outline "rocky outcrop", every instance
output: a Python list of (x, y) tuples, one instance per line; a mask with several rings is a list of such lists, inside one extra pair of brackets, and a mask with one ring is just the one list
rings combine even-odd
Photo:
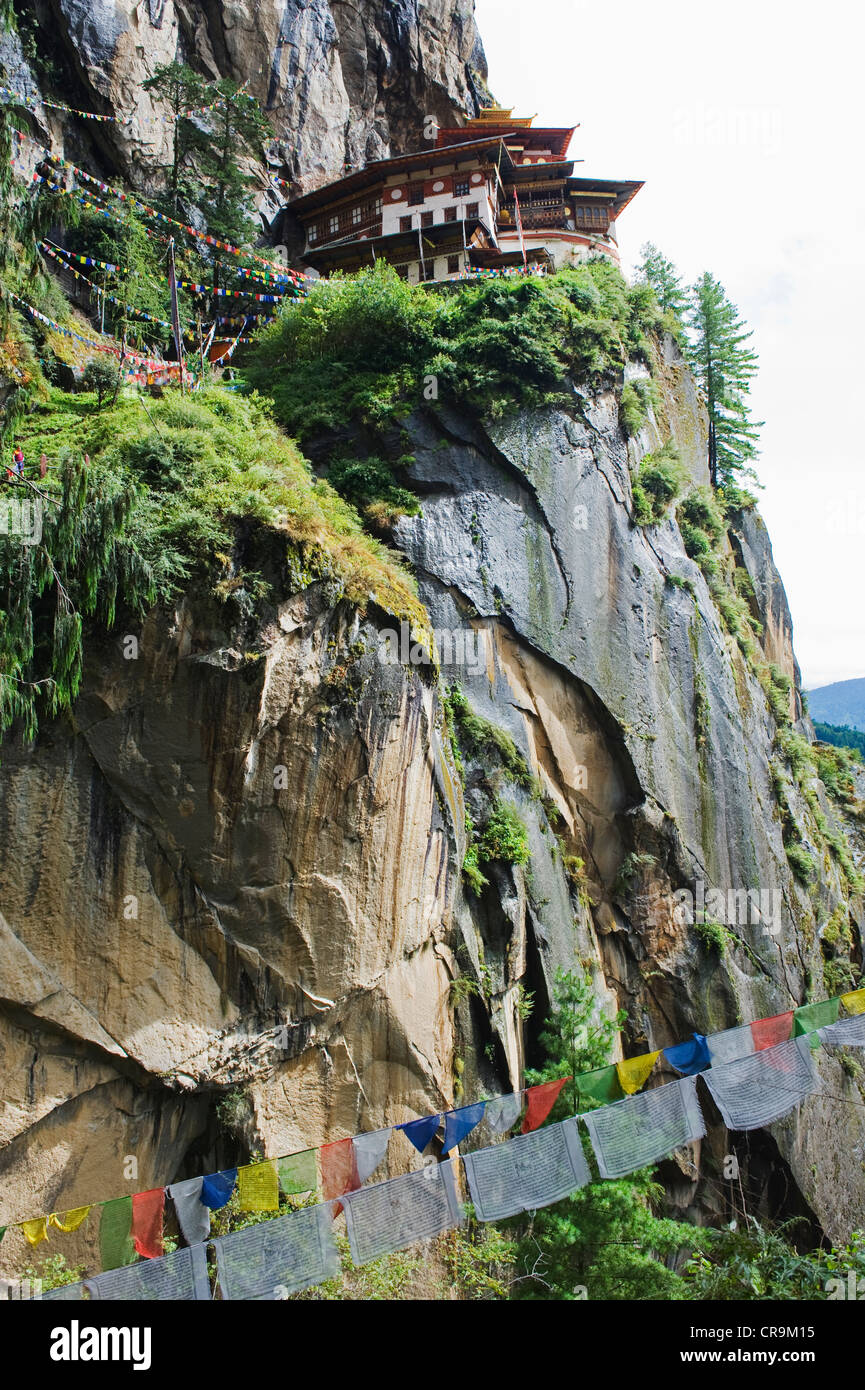
[[(686, 555), (675, 519), (645, 530), (631, 522), (631, 464), (671, 431), (703, 483), (702, 414), (683, 365), (668, 344), (663, 407), (634, 442), (621, 433), (617, 384), (575, 392), (572, 409), (517, 414), (492, 425), (432, 405), (406, 422), (423, 513), (399, 521), (395, 537), (411, 559), (440, 645), (441, 675), (394, 646), (385, 614), (360, 615), (319, 584), (283, 596), (249, 628), (204, 593), (190, 593), (174, 613), (151, 613), (132, 661), (122, 638), (89, 649), (86, 686), (72, 722), (46, 729), (33, 749), (4, 748), (0, 881), (4, 964), (0, 984), (0, 1045), (9, 1088), (0, 1148), (0, 1198), (9, 1220), (139, 1189), (242, 1160), (252, 1151), (279, 1154), (519, 1085), (524, 1064), (533, 1062), (557, 967), (590, 971), (600, 1008), (627, 1010), (623, 1043), (629, 1055), (821, 998), (821, 930), (843, 908), (861, 963), (862, 904), (850, 903), (835, 859), (822, 849), (801, 789), (781, 764), (764, 691), (723, 623), (701, 572)], [(837, 1239), (860, 1219), (863, 1183), (860, 1167), (825, 1158), (862, 1148), (862, 1075), (821, 1053), (822, 1092), (766, 1133), (732, 1137), (718, 1124), (691, 1157), (663, 1165), (670, 1199), (696, 1221), (728, 1212), (724, 1158), (733, 1146), (754, 1212), (803, 1213)], [(752, 578), (767, 651), (782, 670), (795, 674), (789, 614), (761, 521), (750, 511), (733, 520), (730, 545)], [(474, 893), (462, 878), (467, 813), (480, 826), (494, 796), (516, 807), (529, 837), (529, 864), (487, 863), (487, 886)], [(441, 696), (457, 682), (474, 713), (511, 737), (532, 776), (513, 777), (489, 749), (455, 764)], [(723, 950), (682, 915), (681, 891), (733, 893)], [(819, 883), (806, 890), (788, 864), (778, 778), (791, 816), (820, 862)], [(745, 890), (762, 891), (763, 917), (737, 905)], [(3, 1261), (24, 1260), (18, 1233), (8, 1233)], [(410, 1161), (398, 1137), (391, 1151), (392, 1172)], [(69, 1251), (92, 1255), (83, 1231)]]
[[(245, 85), (269, 117), (274, 136), (266, 157), (270, 170), (292, 180), (299, 192), (369, 161), (422, 146), (429, 117), (446, 124), (476, 113), (486, 73), (485, 57), (475, 24), (473, 0), (364, 0), (360, 4), (334, 0), (239, 0), (217, 5), (197, 0), (150, 0), (131, 9), (109, 0), (30, 0), (20, 7), (25, 19), (38, 24), (38, 54), (31, 68), (12, 52), (6, 67), (21, 91), (38, 85), (42, 95), (88, 110), (124, 116), (122, 123), (87, 127), (42, 107), (37, 113), (44, 128), (52, 130), (59, 152), (86, 148), (102, 168), (119, 170), (147, 186), (156, 165), (167, 162), (169, 132), (162, 109), (141, 86), (158, 65), (179, 59), (209, 78), (226, 77)], [(262, 171), (260, 207), (272, 213), (279, 204)]]

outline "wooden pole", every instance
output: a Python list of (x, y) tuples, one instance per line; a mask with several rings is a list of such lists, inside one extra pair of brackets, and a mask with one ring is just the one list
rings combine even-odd
[(175, 243), (173, 237), (169, 240), (168, 257), (168, 269), (171, 298), (171, 310), (172, 324), (179, 364), (180, 392), (184, 394), (184, 372), (183, 341), (180, 321), (175, 260)]

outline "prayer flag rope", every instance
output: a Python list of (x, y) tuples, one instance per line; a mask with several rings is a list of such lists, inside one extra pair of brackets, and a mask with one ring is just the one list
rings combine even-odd
[(136, 198), (133, 194), (122, 191), (57, 155), (25, 133), (17, 130), (12, 131), (19, 140), (25, 140), (39, 150), (45, 158), (72, 172), (75, 176), (96, 187), (103, 193), (127, 203), (148, 217), (178, 228), (188, 235), (235, 256), (251, 254), (254, 260), (268, 269), (276, 280), (291, 280), (298, 285), (308, 277), (299, 272), (272, 262), (254, 252), (246, 253), (240, 248), (173, 218)]
[[(522, 1136), (465, 1156), (466, 1171), (480, 1219), (493, 1220), (528, 1207), (549, 1204), (589, 1180), (567, 1125), (586, 1124), (603, 1179), (623, 1176), (704, 1135), (705, 1126), (695, 1089), (699, 1071), (729, 1128), (750, 1129), (772, 1123), (816, 1090), (817, 1074), (809, 1055), (816, 1045), (865, 1047), (865, 987), (744, 1026), (752, 1042), (751, 1051), (722, 1062), (711, 1048), (716, 1035), (694, 1035), (693, 1040), (630, 1061), (655, 1065), (660, 1054), (685, 1073), (678, 1080), (620, 1099), (596, 1080), (609, 1072), (622, 1095), (617, 1064), (574, 1078), (581, 1096), (608, 1101), (594, 1110), (543, 1130), (539, 1128), (569, 1078), (329, 1144), (303, 1152), (189, 1180), (166, 1189), (175, 1202), (181, 1229), (207, 1239), (210, 1212), (226, 1205), (236, 1190), (241, 1210), (278, 1210), (278, 1193), (295, 1194), (320, 1190), (335, 1214), (344, 1203), (357, 1232), (360, 1209), (356, 1196), (376, 1189), (361, 1187), (385, 1159), (391, 1134), (400, 1129), (421, 1153), (444, 1123), (443, 1153), (448, 1152), (483, 1121), (493, 1134), (513, 1129), (527, 1100)], [(51, 1225), (62, 1231), (77, 1229), (95, 1205), (102, 1209), (100, 1235), (105, 1269), (130, 1264), (136, 1249), (154, 1259), (162, 1254), (157, 1214), (162, 1212), (163, 1189), (97, 1203), (70, 1212), (16, 1223), (32, 1246), (47, 1238)], [(408, 1243), (423, 1234), (410, 1214), (398, 1223)], [(364, 1251), (379, 1247), (382, 1236), (372, 1231), (364, 1235)], [(381, 1189), (407, 1191), (393, 1187), (405, 1179), (391, 1179), (377, 1185)], [(767, 1046), (759, 1041), (767, 1033), (778, 1039)], [(404, 1175), (414, 1182), (430, 1170)], [(848, 1017), (836, 1022), (843, 1002)], [(649, 1069), (633, 1067), (627, 1078)]]

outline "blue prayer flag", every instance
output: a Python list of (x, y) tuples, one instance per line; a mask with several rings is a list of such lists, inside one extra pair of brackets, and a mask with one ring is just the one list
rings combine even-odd
[(449, 1153), (450, 1149), (461, 1142), (483, 1119), (485, 1108), (485, 1102), (481, 1102), (446, 1113), (445, 1122), (444, 1141), (441, 1154)]
[(407, 1137), (418, 1151), (422, 1153), (438, 1129), (441, 1115), (434, 1115), (396, 1126), (396, 1128), (404, 1131)]
[(675, 1070), (684, 1075), (694, 1075), (708, 1068), (712, 1063), (705, 1035), (694, 1033), (691, 1039), (663, 1050), (663, 1056)]
[(237, 1181), (237, 1169), (235, 1168), (204, 1177), (199, 1201), (212, 1210), (219, 1210), (227, 1204), (231, 1197)]

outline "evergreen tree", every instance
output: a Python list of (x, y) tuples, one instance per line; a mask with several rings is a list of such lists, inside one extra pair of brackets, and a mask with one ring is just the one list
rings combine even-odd
[(222, 239), (239, 245), (252, 242), (260, 228), (250, 209), (250, 197), (254, 182), (253, 177), (242, 168), (242, 162), (252, 158), (260, 159), (262, 143), (272, 134), (268, 123), (255, 102), (231, 81), (222, 78), (213, 88), (220, 101), (208, 117), (209, 140), (198, 156), (197, 162), (203, 187), (201, 203), (210, 233)]
[(168, 106), (173, 116), (172, 149), (172, 162), (162, 169), (167, 185), (166, 209), (177, 219), (184, 204), (194, 202), (199, 191), (197, 183), (190, 173), (193, 155), (204, 147), (206, 138), (200, 126), (182, 113), (200, 108), (209, 101), (216, 99), (214, 89), (195, 72), (180, 62), (158, 65), (153, 75), (142, 84), (144, 90), (151, 92)]
[(83, 620), (91, 616), (110, 629), (121, 602), (140, 612), (156, 596), (152, 573), (140, 556), (129, 526), (136, 495), (132, 484), (118, 481), (109, 474), (85, 468), (68, 453), (61, 459), (59, 493), (48, 493), (32, 485), (22, 495), (43, 507), (42, 534), (36, 544), (22, 544), (19, 537), (0, 535), (0, 736), (18, 719), (26, 740), (35, 738), (40, 711), (52, 718), (71, 707), (79, 691), (83, 668)]
[(753, 477), (753, 471), (747, 464), (756, 457), (759, 433), (762, 423), (751, 420), (747, 399), (751, 382), (758, 368), (758, 356), (748, 345), (753, 333), (746, 328), (721, 285), (708, 271), (692, 286), (688, 318), (692, 336), (689, 354), (694, 373), (705, 395), (709, 418), (709, 465), (712, 484), (716, 487), (734, 483), (737, 474)]
[(641, 249), (642, 260), (637, 268), (638, 278), (648, 284), (653, 290), (661, 310), (674, 316), (679, 322), (683, 324), (687, 306), (687, 293), (672, 261), (665, 257), (652, 242), (646, 242)]
[[(518, 1299), (580, 1299), (582, 1287), (593, 1302), (599, 1299), (681, 1299), (689, 1296), (685, 1280), (664, 1263), (678, 1252), (703, 1248), (703, 1233), (691, 1226), (658, 1216), (655, 1211), (664, 1193), (647, 1170), (618, 1181), (595, 1182), (550, 1207), (536, 1211), (527, 1230), (521, 1222), (513, 1296)], [(553, 1009), (540, 1038), (549, 1058), (543, 1069), (526, 1074), (530, 1085), (589, 1070), (607, 1064), (622, 1014), (611, 1020), (599, 1015), (588, 975), (557, 971)], [(577, 1110), (578, 1093), (568, 1085), (556, 1105), (560, 1117)]]

